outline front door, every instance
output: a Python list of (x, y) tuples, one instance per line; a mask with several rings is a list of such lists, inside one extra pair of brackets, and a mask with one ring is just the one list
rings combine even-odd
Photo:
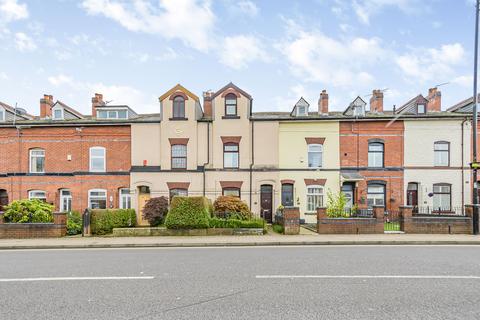
[(143, 186), (138, 188), (139, 192), (138, 199), (138, 204), (137, 221), (138, 225), (149, 225), (148, 221), (144, 220), (142, 212), (146, 202), (150, 199), (150, 191), (149, 187)]
[(0, 191), (0, 211), (4, 211), (4, 206), (8, 205), (8, 194), (6, 190), (2, 189)]
[(354, 185), (350, 183), (344, 183), (342, 187), (342, 191), (344, 194), (347, 202), (346, 203), (346, 207), (348, 208), (352, 208), (354, 204)]
[(261, 188), (261, 195), (260, 199), (261, 205), (261, 217), (271, 224), (272, 221), (272, 212), (273, 210), (272, 205), (272, 201), (273, 189), (271, 185), (262, 185)]

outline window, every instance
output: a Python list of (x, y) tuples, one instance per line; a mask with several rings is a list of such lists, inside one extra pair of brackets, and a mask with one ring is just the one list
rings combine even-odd
[(173, 118), (185, 118), (185, 100), (182, 96), (178, 96), (174, 98), (173, 103)]
[(131, 207), (131, 200), (130, 189), (128, 188), (122, 188), (120, 189), (119, 190), (119, 208), (124, 209), (130, 209)]
[(239, 188), (231, 187), (227, 187), (222, 189), (222, 195), (227, 196), (232, 196), (240, 198), (240, 190)]
[(59, 208), (61, 212), (70, 212), (72, 209), (72, 198), (70, 190), (66, 189), (61, 189), (60, 192), (60, 201)]
[(45, 191), (37, 190), (32, 190), (28, 192), (28, 197), (31, 201), (31, 199), (37, 199), (46, 202), (46, 193)]
[(433, 210), (444, 211), (450, 211), (451, 209), (451, 185), (449, 184), (434, 184), (433, 187)]
[(0, 121), (5, 121), (5, 109), (4, 109), (0, 107)]
[(172, 200), (174, 196), (181, 196), (185, 197), (188, 196), (188, 190), (183, 188), (172, 188), (169, 193), (170, 201)]
[(171, 148), (171, 165), (172, 169), (186, 169), (187, 167), (187, 146), (185, 145), (172, 145)]
[(353, 109), (353, 115), (357, 117), (358, 116), (364, 116), (364, 107), (362, 106), (354, 106)]
[(107, 205), (107, 191), (102, 189), (92, 189), (94, 190), (89, 190), (88, 197), (88, 205), (90, 209), (106, 209)]
[(225, 100), (225, 116), (237, 116), (237, 98), (235, 94), (231, 93), (231, 94), (226, 95)]
[(379, 142), (373, 142), (368, 144), (368, 167), (383, 167), (384, 165), (384, 144)]
[(448, 142), (441, 141), (439, 142), (435, 142), (434, 145), (434, 165), (437, 166), (449, 166), (449, 146), (450, 146)]
[(380, 184), (369, 184), (367, 188), (367, 203), (368, 207), (377, 206), (385, 206), (385, 186)]
[(322, 167), (323, 153), (323, 145), (319, 144), (309, 144), (308, 147), (308, 167), (311, 168), (317, 168)]
[(425, 114), (426, 112), (426, 108), (425, 104), (418, 104), (417, 107), (417, 113), (420, 114)]
[(224, 146), (224, 168), (239, 168), (239, 145), (236, 143), (225, 143)]
[(30, 152), (30, 172), (33, 173), (44, 173), (45, 171), (45, 150), (41, 149), (31, 149)]
[(281, 198), (283, 207), (284, 206), (292, 206), (294, 205), (294, 201), (293, 196), (294, 196), (293, 191), (293, 184), (282, 184), (282, 198)]
[(310, 212), (316, 212), (316, 209), (323, 206), (323, 187), (319, 186), (307, 186), (307, 211)]
[(94, 147), (90, 148), (90, 171), (93, 172), (105, 172), (106, 170), (106, 158), (105, 153), (106, 151), (104, 147)]
[(304, 106), (298, 106), (297, 113), (298, 116), (302, 116), (306, 115), (306, 107)]
[(53, 110), (52, 116), (53, 120), (63, 120), (64, 118), (64, 112), (63, 108), (56, 107), (58, 108), (53, 108), (52, 112)]
[(116, 110), (97, 110), (97, 118), (102, 119), (127, 119), (128, 117), (128, 111), (125, 109), (120, 109)]

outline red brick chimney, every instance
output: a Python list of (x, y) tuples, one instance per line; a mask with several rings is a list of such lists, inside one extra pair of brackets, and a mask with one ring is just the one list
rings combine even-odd
[(383, 113), (383, 99), (384, 95), (382, 91), (383, 90), (373, 90), (372, 93), (372, 95), (370, 99), (370, 112), (379, 113)]
[(203, 92), (203, 101), (204, 115), (205, 117), (209, 117), (211, 118), (213, 113), (212, 106), (212, 98), (214, 93), (211, 91), (207, 91)]
[(429, 91), (427, 99), (428, 100), (427, 107), (427, 112), (440, 112), (441, 110), (441, 93), (436, 86), (435, 88), (430, 88)]
[(95, 95), (96, 96), (92, 97), (92, 117), (96, 117), (96, 107), (103, 106), (105, 105), (105, 102), (103, 100), (103, 95), (99, 93), (95, 93)]
[(52, 112), (51, 108), (53, 104), (53, 96), (44, 94), (44, 97), (40, 99), (40, 118), (43, 119), (48, 118), (46, 117), (51, 118), (52, 114)]
[(318, 114), (321, 115), (328, 115), (329, 110), (328, 109), (328, 94), (326, 90), (324, 88), (320, 94), (320, 96), (318, 102)]

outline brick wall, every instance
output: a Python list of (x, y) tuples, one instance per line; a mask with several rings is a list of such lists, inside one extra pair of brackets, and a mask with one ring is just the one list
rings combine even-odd
[(375, 211), (373, 218), (329, 218), (326, 214), (326, 208), (317, 208), (317, 232), (320, 234), (371, 234), (384, 233), (384, 212), (383, 208)]
[(54, 213), (54, 223), (3, 223), (3, 218), (0, 214), (0, 239), (13, 238), (43, 238), (62, 237), (66, 235), (66, 214), (62, 213)]
[(401, 230), (406, 233), (421, 234), (472, 234), (472, 212), (466, 210), (466, 216), (428, 216), (412, 215), (412, 206), (400, 206), (401, 222)]
[(285, 207), (283, 210), (283, 217), (282, 221), (284, 229), (284, 234), (289, 235), (299, 234), (300, 232), (300, 212), (298, 207)]

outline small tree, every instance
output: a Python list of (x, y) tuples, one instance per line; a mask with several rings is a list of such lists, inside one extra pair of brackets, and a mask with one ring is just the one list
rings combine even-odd
[(163, 221), (168, 211), (168, 207), (169, 203), (167, 198), (162, 196), (163, 197), (158, 197), (149, 199), (146, 203), (142, 211), (143, 217), (145, 219), (149, 222), (151, 226), (156, 226), (160, 225)]
[(242, 220), (248, 220), (252, 218), (252, 213), (249, 209), (247, 204), (237, 197), (231, 196), (219, 196), (214, 203), (214, 212), (215, 216), (223, 218), (230, 218), (228, 217), (236, 218)]
[(331, 191), (328, 191), (327, 196), (327, 216), (330, 217), (342, 217), (349, 216), (349, 215), (345, 210), (347, 203), (347, 199), (344, 193), (342, 192), (335, 196)]

